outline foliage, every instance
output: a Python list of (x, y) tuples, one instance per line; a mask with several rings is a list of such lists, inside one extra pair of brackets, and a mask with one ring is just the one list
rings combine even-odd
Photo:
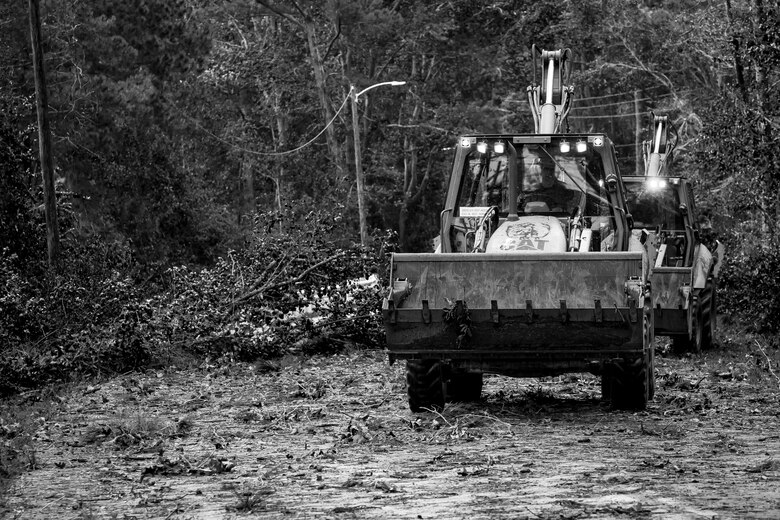
[(727, 316), (737, 316), (754, 332), (765, 334), (777, 340), (777, 334), (780, 330), (780, 290), (780, 240), (773, 243), (763, 244), (753, 248), (734, 251), (727, 256), (721, 276), (722, 288), (720, 303), (721, 311)]
[(377, 346), (383, 340), (378, 311), (380, 288), (379, 277), (385, 278), (385, 253), (392, 244), (381, 240), (373, 251), (354, 247), (338, 247), (329, 237), (340, 216), (314, 211), (299, 225), (282, 234), (273, 230), (279, 214), (265, 214), (258, 217), (253, 243), (243, 251), (232, 251), (208, 268), (176, 266), (145, 277), (126, 246), (96, 241), (88, 246), (78, 240), (68, 244), (63, 253), (68, 263), (60, 274), (47, 273), (39, 283), (32, 283), (8, 257), (0, 265), (4, 286), (0, 288), (0, 340), (5, 346), (0, 353), (0, 394), (82, 374), (114, 373), (150, 365), (176, 363), (189, 358), (225, 362), (275, 357), (287, 353), (340, 351), (345, 345)]
[(0, 87), (0, 110), (4, 115), (0, 122), (0, 169), (3, 173), (0, 178), (0, 243), (6, 251), (5, 256), (12, 254), (20, 263), (35, 257), (37, 249), (41, 247), (42, 235), (42, 215), (35, 210), (35, 200), (31, 195), (32, 188), (35, 184), (35, 177), (31, 167), (35, 164), (35, 155), (32, 145), (35, 134), (35, 130), (25, 115), (32, 109), (32, 103), (27, 98), (7, 92)]
[(340, 217), (323, 212), (312, 212), (300, 225), (283, 234), (269, 231), (279, 215), (265, 214), (258, 217), (255, 239), (249, 249), (231, 252), (206, 270), (175, 266), (166, 273), (166, 290), (149, 303), (155, 308), (152, 318), (156, 328), (171, 344), (182, 345), (202, 355), (229, 360), (242, 360), (274, 356), (292, 351), (337, 350), (346, 342), (371, 346), (379, 342), (378, 302), (379, 288), (377, 283), (358, 284), (355, 280), (376, 276), (384, 259), (382, 255), (375, 256), (357, 247), (343, 248), (336, 246), (328, 237), (328, 230)]
[(444, 309), (443, 319), (445, 323), (451, 324), (455, 330), (456, 336), (454, 344), (455, 348), (461, 348), (464, 342), (473, 336), (471, 314), (465, 301), (456, 301), (452, 306)]

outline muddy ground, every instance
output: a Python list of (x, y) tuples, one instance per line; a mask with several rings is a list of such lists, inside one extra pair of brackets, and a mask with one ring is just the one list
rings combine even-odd
[[(276, 363), (190, 370), (158, 370), (73, 386), (50, 395), (50, 417), (38, 417), (33, 449), (23, 454), (32, 468), (15, 479), (0, 500), (0, 516), (11, 519), (166, 518), (527, 518), (531, 519), (642, 518), (780, 518), (780, 446), (778, 380), (761, 351), (747, 347), (731, 351), (724, 347), (699, 357), (657, 356), (657, 395), (645, 412), (613, 412), (600, 401), (598, 379), (586, 374), (540, 379), (512, 379), (488, 375), (481, 403), (449, 405), (442, 413), (411, 414), (405, 398), (403, 362), (390, 367), (382, 351), (358, 351), (327, 357), (290, 357)], [(14, 425), (4, 424), (6, 438)]]

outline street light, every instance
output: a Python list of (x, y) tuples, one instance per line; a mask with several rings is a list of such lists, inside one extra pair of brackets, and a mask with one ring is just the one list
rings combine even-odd
[(357, 92), (355, 86), (351, 84), (350, 95), (352, 103), (352, 118), (355, 161), (358, 205), (361, 246), (367, 246), (368, 238), (365, 210), (364, 205), (364, 194), (363, 177), (361, 157), (359, 127), (357, 103), (359, 97), (366, 92), (374, 88), (382, 86), (400, 86), (405, 84), (405, 81), (388, 81), (375, 84)]

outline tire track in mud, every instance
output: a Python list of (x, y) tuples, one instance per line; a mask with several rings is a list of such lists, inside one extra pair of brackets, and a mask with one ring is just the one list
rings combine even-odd
[(780, 514), (780, 443), (777, 390), (770, 377), (749, 379), (715, 351), (701, 358), (657, 358), (658, 394), (644, 413), (613, 412), (599, 400), (599, 379), (588, 374), (539, 379), (514, 379), (486, 376), (482, 402), (450, 405), (441, 413), (411, 414), (406, 403), (402, 364), (389, 366), (383, 353), (369, 350), (328, 357), (288, 358), (279, 363), (125, 375), (96, 384), (76, 386), (59, 396), (56, 416), (41, 419), (35, 447), (36, 469), (19, 477), (0, 504), (0, 516), (11, 518), (466, 518), (775, 518)]

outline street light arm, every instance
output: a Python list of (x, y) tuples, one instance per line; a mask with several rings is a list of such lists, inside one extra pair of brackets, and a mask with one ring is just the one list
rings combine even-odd
[[(395, 86), (399, 86), (407, 84), (405, 81), (386, 81), (388, 82), (383, 82), (372, 85), (355, 94), (356, 101), (361, 95), (370, 90), (377, 87), (386, 85)], [(353, 85), (352, 89), (354, 90), (355, 88)]]

